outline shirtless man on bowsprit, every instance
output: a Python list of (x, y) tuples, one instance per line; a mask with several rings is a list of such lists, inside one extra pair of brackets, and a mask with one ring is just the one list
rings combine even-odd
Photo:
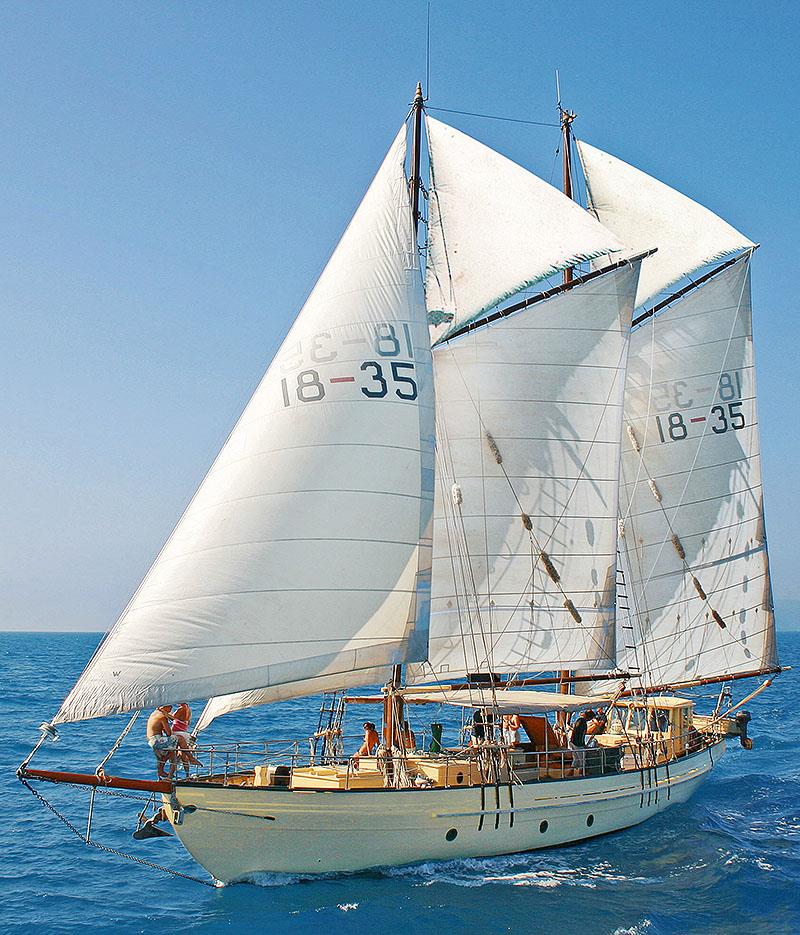
[[(178, 745), (177, 738), (172, 735), (169, 719), (169, 715), (172, 709), (172, 705), (162, 705), (149, 715), (147, 723), (147, 735), (148, 743), (153, 750), (157, 760), (158, 778), (163, 779), (171, 779), (176, 767), (176, 753)], [(168, 773), (164, 770), (167, 762), (170, 764)]]

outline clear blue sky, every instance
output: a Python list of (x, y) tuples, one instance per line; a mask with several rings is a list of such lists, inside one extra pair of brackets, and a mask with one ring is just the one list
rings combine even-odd
[[(6, 3), (0, 9), (0, 150), (3, 366), (0, 372), (0, 628), (103, 629), (115, 620), (202, 476), (302, 303), (407, 110), (417, 80), (425, 77), (425, 1), (389, 3), (151, 2)], [(541, 3), (432, 1), (430, 105), (549, 121), (554, 119), (554, 69), (561, 68), (563, 101), (579, 113), (576, 133), (699, 199), (761, 244), (753, 268), (768, 525), (777, 597), (800, 600), (797, 372), (797, 150), (798, 30), (795, 5), (787, 3)], [(449, 120), (549, 179), (558, 131), (452, 116)]]

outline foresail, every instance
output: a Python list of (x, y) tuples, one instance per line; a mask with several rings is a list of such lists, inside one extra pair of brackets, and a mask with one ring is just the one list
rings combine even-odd
[(636, 301), (637, 306), (646, 303), (672, 284), (712, 261), (754, 246), (750, 240), (707, 208), (629, 164), (582, 141), (578, 141), (577, 145), (586, 180), (589, 208), (603, 225), (612, 231), (627, 246), (624, 255), (633, 255), (654, 248), (658, 251), (643, 264)]
[(764, 522), (754, 366), (748, 254), (633, 332), (625, 397), (626, 440), (623, 449), (620, 501), (628, 592), (633, 611), (633, 641), (621, 629), (618, 635), (619, 666), (642, 674), (645, 684), (658, 685), (772, 667), (776, 664), (773, 610)]
[(195, 496), (130, 603), (64, 703), (55, 721), (67, 721), (243, 690), (280, 686), (325, 679), (344, 687), (376, 667), (425, 658), (429, 612), (434, 416), (429, 338), (404, 166), (405, 128), (398, 135), (369, 190), (279, 352)]
[(608, 667), (614, 664), (615, 573), (621, 416), (627, 351), (639, 261), (623, 265), (572, 289), (434, 347), (434, 370), (437, 389), (437, 475), (429, 664), (410, 667), (408, 680), (413, 683), (461, 676), (469, 672), (526, 672), (539, 669)]
[(434, 339), (438, 339), (477, 317), (506, 298), (561, 269), (622, 248), (622, 243), (577, 204), (524, 168), (463, 133), (428, 116), (427, 125), (431, 164), (426, 295)]

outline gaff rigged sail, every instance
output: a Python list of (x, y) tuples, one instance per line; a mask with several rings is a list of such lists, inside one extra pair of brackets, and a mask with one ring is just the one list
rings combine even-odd
[(618, 664), (631, 672), (641, 671), (644, 684), (658, 685), (774, 667), (777, 663), (769, 567), (764, 520), (753, 348), (748, 254), (632, 332), (625, 400), (626, 441), (623, 448), (620, 505), (628, 593), (633, 603), (634, 639), (618, 631)]
[(434, 370), (437, 389), (437, 477), (429, 664), (410, 666), (407, 679), (412, 683), (460, 676), (470, 672), (515, 672), (557, 668), (600, 668), (614, 665), (614, 604), (621, 413), (630, 325), (639, 267), (639, 261), (625, 264), (557, 296), (443, 342), (434, 348)]

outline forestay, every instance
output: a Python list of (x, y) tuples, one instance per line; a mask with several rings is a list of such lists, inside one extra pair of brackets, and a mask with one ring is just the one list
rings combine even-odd
[[(776, 664), (773, 613), (763, 509), (752, 334), (748, 254), (641, 327), (632, 334), (625, 399), (626, 440), (623, 447), (621, 505), (628, 588), (638, 629), (633, 640), (618, 632), (618, 664), (633, 672), (641, 669), (645, 683), (655, 685), (766, 668)], [(632, 642), (639, 645), (636, 650), (625, 649)]]
[(512, 672), (559, 668), (596, 668), (613, 665), (617, 516), (621, 419), (625, 365), (639, 262), (628, 263), (565, 292), (434, 347), (434, 370), (437, 389), (437, 476), (429, 665), (411, 666), (407, 678), (413, 683), (477, 672)]
[(434, 339), (439, 339), (515, 293), (563, 268), (623, 248), (615, 236), (573, 201), (525, 169), (476, 140), (428, 116), (426, 123), (430, 150), (431, 178), (426, 295)]
[(280, 685), (283, 697), (304, 693), (326, 679), (341, 687), (359, 683), (375, 667), (426, 657), (433, 487), (433, 393), (428, 332), (404, 167), (405, 128), (398, 135), (362, 203), (279, 352), (186, 511), (130, 603), (65, 702), (55, 721), (66, 721), (235, 691)]
[(585, 176), (590, 209), (604, 226), (611, 230), (627, 246), (624, 255), (633, 255), (654, 248), (658, 251), (644, 263), (637, 293), (636, 306), (644, 304), (675, 282), (712, 261), (754, 246), (750, 240), (708, 209), (640, 170), (580, 140), (577, 145)]

